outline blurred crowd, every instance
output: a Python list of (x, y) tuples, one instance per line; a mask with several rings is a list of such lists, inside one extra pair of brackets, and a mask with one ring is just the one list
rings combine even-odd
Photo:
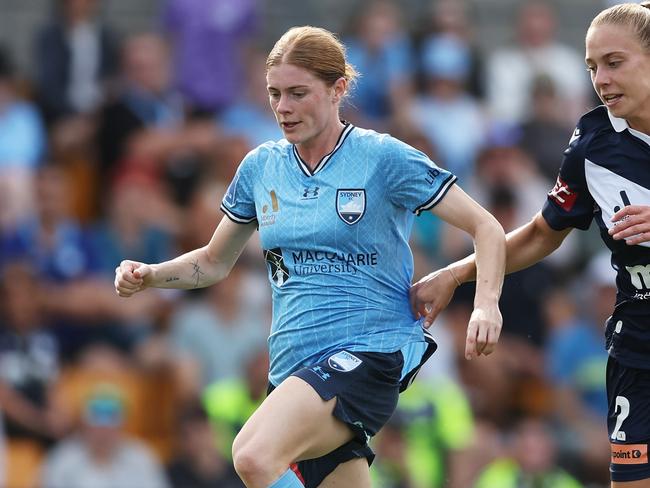
[[(100, 0), (58, 0), (50, 21), (33, 33), (33, 76), (18, 72), (9, 46), (0, 46), (0, 485), (9, 488), (147, 488), (242, 487), (231, 465), (230, 445), (238, 430), (266, 393), (266, 340), (270, 325), (270, 293), (260, 247), (254, 238), (228, 280), (208, 289), (188, 291), (150, 290), (129, 299), (118, 299), (113, 288), (113, 271), (123, 258), (156, 263), (205, 244), (220, 219), (220, 200), (242, 157), (257, 144), (282, 137), (268, 104), (263, 71), (268, 47), (261, 40), (262, 15), (257, 0), (162, 0), (155, 30), (124, 36), (100, 16)], [(472, 308), (473, 288), (465, 284), (432, 330), (440, 348), (402, 399), (393, 419), (372, 443), (378, 455), (372, 471), (377, 488), (444, 488), (608, 487), (609, 449), (604, 421), (606, 409), (603, 325), (615, 298), (614, 273), (607, 258), (597, 252), (595, 232), (573, 235), (552, 258), (506, 278), (501, 304), (505, 324), (496, 354), (469, 362), (463, 359), (465, 330)], [(427, 153), (434, 161), (458, 175), (460, 186), (491, 211), (508, 232), (533, 216), (553, 186), (565, 148), (580, 114), (596, 105), (581, 51), (558, 40), (556, 11), (545, 1), (520, 2), (510, 45), (485, 47), (477, 37), (470, 6), (459, 0), (434, 0), (418, 25), (408, 25), (396, 0), (365, 0), (339, 34), (347, 45), (349, 60), (361, 74), (342, 115), (353, 124), (390, 133)], [(470, 252), (472, 243), (429, 214), (418, 217), (412, 238), (417, 278)]]

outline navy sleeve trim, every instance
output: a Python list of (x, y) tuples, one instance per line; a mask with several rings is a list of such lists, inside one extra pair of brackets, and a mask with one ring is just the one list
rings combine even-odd
[(233, 212), (226, 207), (221, 203), (220, 209), (228, 218), (236, 223), (247, 224), (253, 222), (257, 220), (256, 216), (250, 217), (246, 217), (238, 215)]
[(457, 177), (451, 173), (448, 178), (444, 181), (437, 193), (433, 195), (430, 199), (415, 209), (414, 213), (419, 216), (422, 211), (429, 210), (435, 206), (446, 194), (453, 184), (457, 181)]

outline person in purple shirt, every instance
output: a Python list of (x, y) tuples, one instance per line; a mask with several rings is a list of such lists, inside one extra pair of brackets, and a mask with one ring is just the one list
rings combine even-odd
[(175, 58), (174, 65), (177, 69), (175, 74), (178, 87), (187, 99), (187, 103), (198, 113), (220, 112), (238, 97), (240, 87), (244, 86), (243, 61), (246, 41), (255, 37), (257, 30), (257, 17), (258, 9), (257, 0), (167, 0), (163, 6), (162, 15), (163, 30), (170, 36)]

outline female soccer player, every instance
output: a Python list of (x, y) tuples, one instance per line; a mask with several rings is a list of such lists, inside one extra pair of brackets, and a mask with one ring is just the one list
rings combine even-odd
[[(609, 355), (607, 370), (608, 426), (611, 448), (610, 474), (613, 488), (637, 488), (650, 486), (650, 465), (648, 461), (648, 445), (650, 441), (650, 1), (639, 4), (621, 4), (603, 11), (594, 18), (586, 34), (586, 62), (595, 89), (603, 104), (581, 118), (566, 150), (557, 181), (542, 209), (529, 223), (507, 234), (506, 272), (512, 272), (527, 267), (539, 261), (558, 247), (573, 228), (587, 229), (594, 218), (599, 226), (602, 238), (612, 254), (612, 263), (617, 272), (617, 299), (614, 311), (606, 326), (606, 345)], [(474, 257), (470, 256), (449, 266), (446, 273), (435, 272), (413, 286), (411, 293), (413, 308), (430, 323), (449, 301), (458, 282), (451, 279), (452, 273), (461, 281), (472, 280), (475, 272)]]
[(466, 357), (492, 353), (502, 326), (498, 305), (505, 262), (505, 237), (499, 223), (455, 184), (455, 176), (433, 164), (424, 154), (389, 136), (353, 126), (339, 119), (339, 107), (356, 73), (346, 61), (344, 47), (333, 34), (318, 27), (293, 27), (280, 38), (267, 58), (266, 76), (270, 104), (286, 139), (261, 145), (245, 156), (220, 206), (225, 215), (207, 246), (158, 265), (124, 260), (116, 270), (116, 292), (125, 298), (147, 287), (192, 288), (208, 286), (226, 277), (256, 227), (259, 231), (273, 293), (273, 320), (269, 343), (271, 361), (269, 377), (271, 393), (244, 426), (233, 444), (233, 459), (239, 475), (249, 488), (282, 488), (306, 486), (339, 486), (370, 487), (368, 466), (374, 456), (366, 443), (394, 412), (398, 395), (436, 346), (426, 343), (422, 328), (411, 313), (408, 297), (414, 263), (407, 243), (414, 215), (427, 210), (469, 233), (475, 241), (479, 277), (474, 310), (467, 330)]

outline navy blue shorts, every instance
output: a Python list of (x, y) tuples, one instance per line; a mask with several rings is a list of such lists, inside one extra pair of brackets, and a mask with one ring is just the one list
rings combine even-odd
[(324, 456), (314, 459), (300, 461), (293, 467), (307, 488), (316, 488), (339, 465), (356, 458), (366, 458), (371, 465), (375, 455), (367, 443), (391, 417), (396, 408), (399, 394), (410, 383), (422, 364), (432, 355), (437, 346), (431, 339), (427, 337), (428, 347), (418, 367), (411, 371), (400, 381), (403, 372), (404, 360), (401, 352), (386, 353), (341, 351), (331, 355), (324, 361), (297, 371), (293, 374), (307, 382), (326, 401), (336, 397), (337, 401), (333, 414), (336, 418), (348, 425), (355, 435), (352, 440)]
[(650, 479), (650, 465), (648, 461), (648, 446), (650, 442), (650, 370), (630, 368), (622, 365), (614, 358), (610, 356), (607, 363), (608, 429), (611, 446), (611, 456), (610, 471), (612, 481), (623, 482)]

